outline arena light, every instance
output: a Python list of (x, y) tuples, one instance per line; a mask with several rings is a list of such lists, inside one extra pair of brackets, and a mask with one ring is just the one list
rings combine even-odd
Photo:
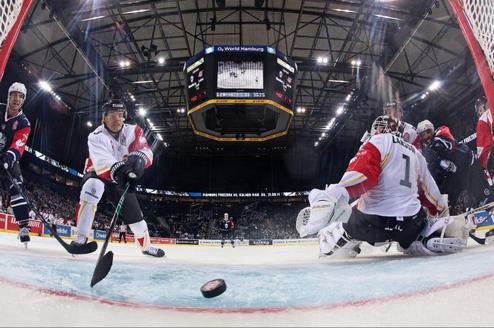
[(314, 143), (314, 147), (317, 147), (319, 145), (319, 141), (317, 141)]
[(145, 80), (141, 81), (137, 81), (131, 82), (134, 84), (140, 84), (151, 83), (154, 81), (150, 80)]
[(96, 20), (106, 17), (102, 15), (101, 16), (97, 16), (84, 19), (83, 19), (79, 22), (84, 22), (89, 21)]
[(141, 107), (139, 107), (138, 112), (139, 116), (145, 117), (143, 116), (145, 116), (147, 112), (145, 108)]
[(87, 121), (86, 124), (88, 127), (93, 127), (93, 125), (91, 121)]
[(52, 92), (53, 90), (51, 86), (50, 87), (49, 83), (43, 80), (40, 80), (42, 81), (38, 81), (40, 82), (38, 83), (41, 89), (47, 92)]
[(351, 97), (351, 93), (350, 95), (349, 93), (345, 99), (346, 101), (350, 101)]
[(440, 88), (441, 86), (441, 82), (437, 80), (434, 81), (429, 85), (428, 90), (430, 91), (434, 91)]
[(344, 111), (344, 107), (342, 106), (341, 106), (337, 108), (336, 115), (341, 115)]
[(158, 59), (158, 63), (162, 65), (163, 64), (165, 63), (165, 58), (163, 57), (159, 57)]
[(374, 16), (387, 19), (399, 21), (403, 21), (402, 19), (395, 17), (384, 15), (378, 14), (374, 14)]
[(161, 141), (163, 141), (163, 139), (162, 135), (158, 133), (157, 136), (157, 138)]
[(146, 12), (150, 11), (152, 9), (138, 9), (140, 10), (136, 10), (124, 12), (122, 13), (123, 15), (130, 14), (134, 14)]
[(321, 56), (317, 57), (317, 63), (320, 64), (327, 64), (329, 60), (328, 59), (327, 57), (326, 57)]

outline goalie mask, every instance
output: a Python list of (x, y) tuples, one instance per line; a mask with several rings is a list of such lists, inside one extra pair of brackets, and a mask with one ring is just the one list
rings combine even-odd
[(381, 115), (383, 116), (378, 116), (374, 121), (372, 125), (370, 134), (373, 136), (379, 134), (386, 133), (390, 133), (399, 137), (402, 135), (399, 122), (393, 118), (387, 115)]

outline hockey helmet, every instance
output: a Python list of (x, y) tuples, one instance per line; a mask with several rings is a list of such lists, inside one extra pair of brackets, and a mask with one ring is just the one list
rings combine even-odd
[(15, 82), (9, 87), (8, 91), (9, 97), (12, 92), (18, 92), (22, 94), (23, 94), (25, 100), (27, 95), (27, 90), (24, 84), (19, 82)]
[(401, 134), (399, 130), (399, 122), (395, 119), (388, 115), (381, 115), (376, 118), (372, 124), (370, 135), (373, 136), (377, 134), (386, 133), (390, 133), (397, 136), (401, 137)]
[(21, 105), (21, 107), (26, 99), (27, 94), (27, 90), (24, 84), (19, 82), (15, 82), (9, 87), (8, 92), (7, 104), (11, 103), (10, 102), (10, 97), (12, 92), (18, 92), (22, 94), (23, 96), (23, 101)]
[(103, 113), (103, 117), (104, 117), (111, 111), (115, 111), (122, 112), (124, 116), (124, 118), (127, 118), (127, 112), (125, 104), (120, 100), (118, 99), (112, 99), (103, 104), (102, 109)]
[(479, 117), (487, 110), (489, 110), (489, 108), (487, 100), (485, 96), (480, 96), (482, 97), (477, 98), (475, 102), (475, 110), (477, 117)]
[(424, 120), (420, 122), (419, 122), (417, 126), (417, 132), (419, 135), (424, 132), (428, 130), (430, 130), (434, 131), (434, 125), (428, 120)]

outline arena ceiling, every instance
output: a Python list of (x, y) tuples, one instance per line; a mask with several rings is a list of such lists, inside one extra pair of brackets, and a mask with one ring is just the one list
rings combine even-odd
[[(170, 0), (154, 1), (144, 0), (122, 1), (110, 0), (88, 1), (40, 0), (34, 2), (11, 57), (11, 63), (26, 71), (32, 82), (31, 88), (37, 88), (36, 80), (47, 80), (68, 110), (86, 121), (97, 122), (101, 116), (100, 109), (102, 102), (112, 94), (124, 99), (156, 144), (165, 149), (222, 151), (231, 146), (195, 136), (185, 113), (179, 109), (186, 108), (183, 69), (185, 60), (206, 47), (213, 45), (267, 45), (277, 48), (297, 62), (298, 70), (294, 117), (287, 136), (252, 146), (259, 150), (270, 148), (287, 149), (295, 143), (301, 143), (323, 149), (340, 138), (357, 138), (379, 112), (383, 101), (399, 96), (409, 120), (430, 102), (447, 113), (466, 100), (478, 86), (478, 79), (464, 40), (447, 0), (343, 0), (327, 1), (257, 0)], [(441, 88), (425, 94), (434, 80), (441, 80)], [(144, 118), (137, 115), (139, 106), (145, 108), (152, 125)], [(341, 105), (345, 105), (343, 113), (336, 113)], [(353, 92), (353, 99), (348, 103), (347, 96)], [(300, 106), (306, 112), (296, 112)]]

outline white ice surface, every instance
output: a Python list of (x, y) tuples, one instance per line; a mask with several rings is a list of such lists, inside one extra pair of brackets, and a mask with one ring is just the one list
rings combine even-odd
[[(461, 254), (431, 258), (409, 258), (398, 256), (394, 250), (385, 255), (382, 248), (364, 249), (361, 259), (350, 261), (319, 260), (317, 246), (263, 246), (230, 248), (162, 245), (168, 255), (165, 259), (145, 258), (133, 244), (110, 244), (115, 256), (112, 271), (104, 281), (94, 287), (91, 294), (78, 294), (77, 289), (89, 284), (90, 273), (74, 274), (73, 267), (81, 266), (81, 270), (92, 269), (99, 253), (72, 258), (54, 239), (33, 237), (29, 249), (25, 250), (16, 239), (14, 234), (0, 233), (0, 297), (0, 326), (314, 326), (493, 326), (492, 314), (494, 286), (494, 250), (493, 246), (472, 247)], [(142, 291), (137, 290), (139, 301), (106, 301), (110, 296), (140, 280), (130, 275), (127, 281), (118, 280), (126, 270), (134, 272), (132, 268), (166, 273), (175, 268), (189, 268), (199, 274), (199, 281), (205, 282), (218, 276), (207, 276), (210, 269), (233, 277), (227, 280), (229, 288), (225, 294), (210, 300), (191, 297), (207, 307), (181, 306), (177, 309), (144, 306)], [(286, 273), (291, 268), (308, 273), (280, 278), (293, 280), (279, 282), (286, 290), (280, 295), (297, 295), (296, 288), (314, 291), (332, 302), (322, 304), (274, 309), (262, 305), (242, 311), (236, 306), (217, 306), (224, 311), (215, 311), (215, 304), (231, 297), (233, 303), (244, 294), (246, 298), (251, 298), (248, 286), (236, 287), (233, 282), (244, 271), (250, 274), (258, 272), (258, 276), (248, 278), (251, 285), (257, 280), (257, 288), (263, 287), (263, 283), (276, 283), (276, 278), (265, 276), (281, 267)], [(347, 281), (353, 281), (349, 287), (361, 288), (358, 282), (373, 281), (374, 277), (378, 293), (387, 293), (386, 297), (368, 297), (365, 290), (351, 291), (355, 301), (338, 301), (338, 297), (348, 295), (340, 291), (348, 287)], [(183, 289), (185, 296), (189, 289), (198, 293), (198, 286), (176, 285), (160, 286), (156, 276), (150, 276), (151, 292), (163, 288), (173, 291)], [(41, 287), (35, 281), (40, 276), (48, 283)], [(57, 269), (53, 272), (40, 265), (40, 261)], [(61, 286), (55, 293), (51, 287), (59, 282)], [(179, 301), (181, 295), (170, 295), (172, 299)], [(400, 281), (408, 282), (410, 286), (400, 286)], [(275, 298), (280, 297), (275, 290), (271, 296)], [(235, 294), (235, 288), (246, 290)], [(71, 284), (71, 280), (79, 280), (78, 284)], [(289, 291), (292, 285), (295, 292)], [(327, 279), (333, 279), (329, 285)]]

